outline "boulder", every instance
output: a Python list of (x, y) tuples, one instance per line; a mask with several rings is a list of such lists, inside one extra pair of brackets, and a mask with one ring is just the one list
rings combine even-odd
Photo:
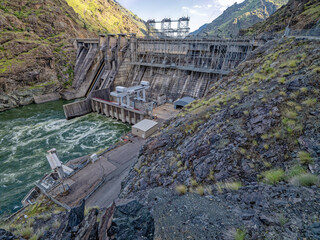
[(0, 229), (0, 240), (9, 240), (16, 239), (16, 238), (12, 233), (7, 231), (3, 229)]
[(112, 239), (123, 240), (146, 239), (150, 239), (150, 240), (154, 238), (154, 220), (149, 210), (144, 207), (138, 201), (134, 200), (122, 205), (117, 206), (115, 212), (113, 216), (113, 220), (111, 226), (108, 231), (108, 236)]
[(84, 218), (85, 200), (82, 200), (79, 206), (72, 208), (69, 214), (68, 219), (67, 227), (66, 227), (65, 231), (69, 232), (72, 229), (76, 226), (80, 224), (83, 220)]

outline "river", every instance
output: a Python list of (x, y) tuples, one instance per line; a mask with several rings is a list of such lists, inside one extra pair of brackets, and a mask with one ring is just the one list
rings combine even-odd
[(94, 113), (68, 121), (65, 119), (62, 106), (68, 102), (60, 100), (59, 101), (37, 105), (34, 104), (7, 111), (0, 113), (0, 215), (6, 213), (11, 213), (21, 207), (21, 200), (25, 195), (43, 175), (51, 170), (45, 156), (47, 151), (52, 148), (56, 148), (58, 156), (63, 162), (86, 155), (107, 147), (119, 140), (119, 137), (130, 130), (130, 126)]

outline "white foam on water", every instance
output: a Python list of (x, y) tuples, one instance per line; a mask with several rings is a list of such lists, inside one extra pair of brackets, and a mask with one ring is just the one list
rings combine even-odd
[[(86, 155), (107, 147), (117, 141), (124, 131), (128, 131), (129, 127), (121, 123), (96, 114), (91, 114), (78, 118), (73, 119), (68, 121), (64, 119), (62, 108), (47, 109), (46, 106), (52, 107), (54, 105), (43, 105), (22, 108), (11, 112), (19, 116), (11, 116), (10, 110), (4, 113), (0, 113), (0, 184), (2, 189), (6, 188), (5, 193), (0, 193), (0, 215), (3, 208), (12, 209), (19, 205), (23, 195), (33, 187), (35, 182), (41, 178), (45, 173), (51, 171), (49, 166), (45, 157), (47, 150), (53, 147), (57, 149), (58, 156), (62, 161), (66, 161)], [(23, 110), (26, 110), (29, 117), (23, 117)], [(9, 116), (6, 122), (2, 116)], [(31, 116), (30, 112), (37, 112)]]

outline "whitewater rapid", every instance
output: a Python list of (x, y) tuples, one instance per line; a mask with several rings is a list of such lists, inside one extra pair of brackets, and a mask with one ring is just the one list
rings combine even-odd
[(21, 207), (21, 200), (24, 196), (44, 174), (51, 170), (45, 156), (47, 151), (52, 148), (56, 148), (59, 158), (64, 162), (92, 153), (105, 148), (118, 141), (119, 137), (130, 129), (128, 125), (119, 122), (94, 113), (81, 117), (67, 121), (63, 115), (62, 105), (66, 103), (65, 101), (59, 101), (55, 102), (38, 105), (31, 105), (0, 113), (0, 214), (7, 212), (9, 213)]

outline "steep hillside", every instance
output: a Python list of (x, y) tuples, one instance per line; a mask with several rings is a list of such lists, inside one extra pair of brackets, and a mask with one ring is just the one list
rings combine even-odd
[[(57, 92), (72, 85), (74, 67), (76, 50), (73, 44), (73, 39), (78, 38), (96, 37), (99, 30), (103, 32), (128, 33), (133, 32), (141, 34), (140, 28), (143, 28), (143, 23), (137, 18), (113, 1), (86, 1), (83, 3), (79, 1), (51, 0), (42, 1), (28, 0), (3, 0), (0, 6), (0, 111), (23, 105), (29, 104), (33, 102), (33, 95), (40, 95), (48, 93)], [(81, 14), (77, 14), (72, 7), (74, 7)], [(120, 20), (115, 20), (118, 15)], [(87, 8), (87, 12), (82, 9)]]
[(263, 34), (273, 34), (278, 33), (284, 30), (286, 26), (290, 23), (290, 28), (298, 30), (305, 29), (311, 29), (316, 27), (316, 26), (320, 27), (320, 2), (316, 0), (304, 0), (300, 1), (296, 0), (289, 0), (288, 4), (285, 5), (264, 22), (258, 23), (251, 27), (247, 29), (241, 30), (241, 35), (245, 35), (256, 34), (256, 35)]
[[(313, 222), (304, 212), (317, 212), (313, 217), (319, 217), (319, 211), (312, 208), (320, 209), (319, 194), (320, 158), (320, 121), (319, 104), (320, 83), (319, 79), (320, 67), (320, 41), (298, 40), (292, 38), (281, 40), (273, 40), (257, 50), (231, 74), (217, 82), (205, 98), (192, 103), (176, 118), (166, 123), (160, 134), (148, 141), (140, 153), (139, 161), (129, 175), (124, 186), (122, 197), (135, 197), (145, 202), (148, 194), (154, 195), (155, 187), (174, 189), (181, 194), (188, 192), (211, 196), (215, 194), (214, 201), (223, 202), (227, 201), (244, 226), (259, 239), (293, 239), (306, 237), (304, 230)], [(299, 186), (309, 187), (311, 200), (303, 199), (300, 206), (282, 208), (277, 201), (282, 198), (282, 204), (292, 204), (289, 195), (298, 197), (304, 188)], [(155, 197), (165, 204), (175, 204), (167, 193), (163, 197)], [(286, 220), (287, 227), (276, 227), (282, 214)], [(159, 228), (164, 224), (168, 224), (169, 218), (162, 215)], [(284, 238), (288, 226), (294, 226), (290, 237)], [(184, 211), (182, 206), (188, 203), (181, 202), (173, 212)], [(153, 206), (155, 212), (159, 211), (154, 200), (146, 203)], [(248, 195), (251, 191), (257, 193), (251, 201)], [(221, 234), (227, 230), (225, 226), (219, 230)], [(259, 231), (253, 227), (259, 221)], [(310, 201), (315, 203), (311, 206), (306, 203)], [(261, 202), (268, 201), (268, 207)], [(197, 205), (196, 209), (206, 210)], [(178, 224), (172, 223), (174, 227), (179, 228)], [(259, 200), (261, 205), (253, 205)], [(220, 197), (218, 193), (227, 193)], [(249, 212), (245, 208), (252, 208)], [(241, 214), (245, 215), (241, 221)], [(270, 188), (269, 184), (275, 187)], [(239, 193), (235, 192), (240, 188)]]
[(146, 31), (146, 27), (143, 21), (137, 16), (131, 12), (121, 6), (120, 4), (113, 0), (89, 0), (85, 1), (79, 0), (66, 0), (71, 7), (83, 18), (88, 28), (96, 32), (119, 33), (135, 33), (139, 35), (143, 35)]
[(267, 18), (275, 12), (279, 8), (283, 5), (287, 3), (287, 0), (247, 0), (242, 3), (238, 4), (236, 3), (232, 6), (228, 8), (217, 18), (212, 22), (203, 26), (198, 30), (194, 33), (198, 33), (200, 35), (211, 35), (216, 36), (227, 37), (234, 36), (238, 34), (240, 29), (248, 28), (258, 22), (261, 22)]
[(63, 0), (56, 1), (52, 0), (46, 1), (39, 1), (31, 0), (25, 1), (14, 0), (10, 1), (2, 1), (0, 8), (0, 75), (0, 111), (21, 105), (30, 104), (33, 100), (33, 94), (39, 94), (56, 91), (60, 88), (67, 87), (72, 83), (73, 73), (73, 67), (75, 59), (75, 50), (72, 44), (72, 38), (94, 36), (94, 34), (83, 28), (84, 23), (67, 3)]

